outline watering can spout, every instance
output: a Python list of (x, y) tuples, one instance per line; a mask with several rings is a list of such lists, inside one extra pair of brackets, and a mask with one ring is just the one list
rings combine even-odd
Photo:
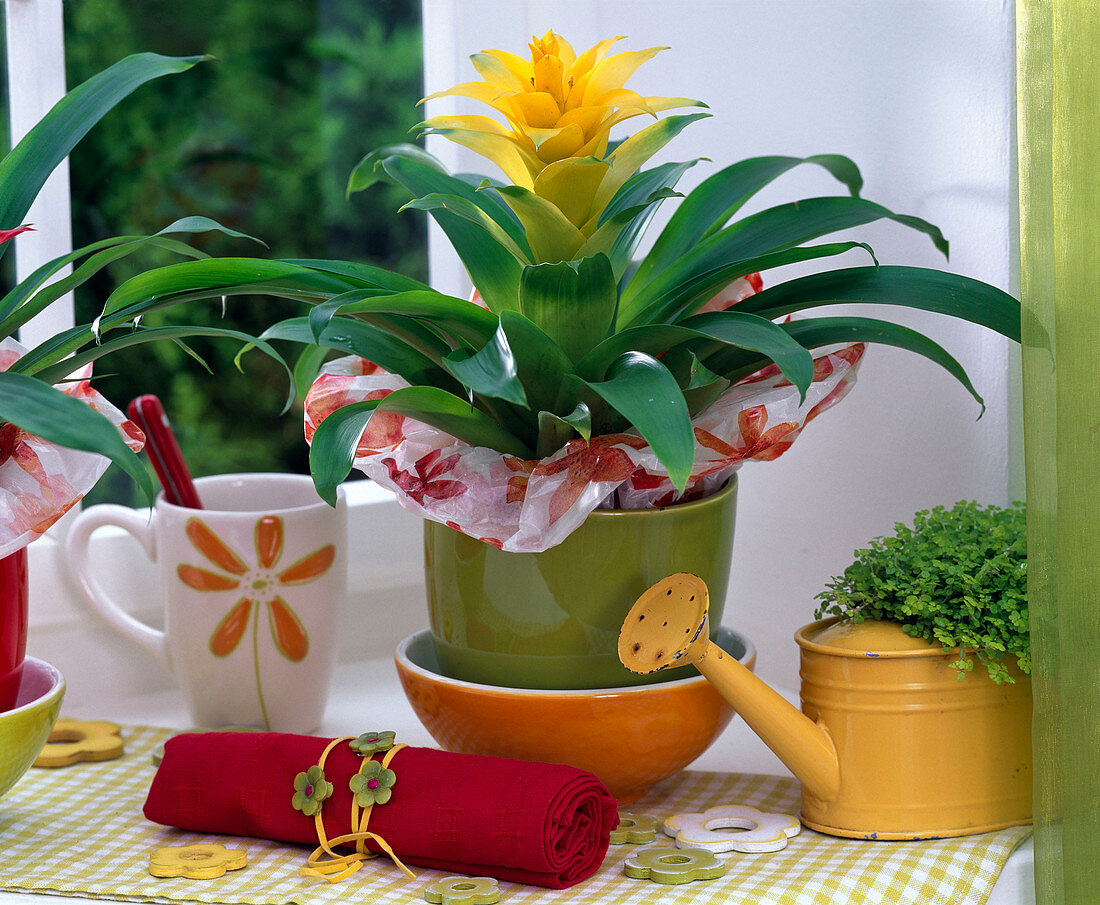
[(791, 771), (813, 797), (825, 802), (836, 800), (840, 787), (840, 772), (837, 751), (826, 729), (810, 719), (709, 639), (708, 591), (705, 583), (695, 575), (679, 573), (666, 578), (649, 588), (629, 611), (619, 637), (618, 652), (621, 662), (633, 672), (643, 674), (672, 666), (693, 664)]

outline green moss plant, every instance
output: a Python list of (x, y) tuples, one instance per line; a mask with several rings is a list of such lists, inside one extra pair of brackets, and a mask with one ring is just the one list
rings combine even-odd
[(853, 563), (820, 594), (816, 618), (829, 614), (858, 623), (868, 619), (900, 623), (907, 634), (959, 650), (959, 657), (953, 664), (962, 680), (978, 659), (996, 683), (1013, 682), (1005, 662), (1011, 655), (1025, 676), (1030, 674), (1030, 655), (1025, 518), (1023, 504), (1017, 503), (1008, 509), (963, 501), (948, 509), (942, 506), (916, 513), (912, 528), (897, 522), (894, 536), (877, 538), (866, 548), (855, 551)]

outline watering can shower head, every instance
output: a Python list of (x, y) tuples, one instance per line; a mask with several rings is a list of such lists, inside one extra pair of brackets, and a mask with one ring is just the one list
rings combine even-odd
[(647, 674), (672, 666), (694, 665), (816, 797), (826, 801), (835, 798), (840, 782), (836, 752), (828, 735), (709, 638), (709, 594), (705, 581), (691, 573), (677, 573), (660, 580), (641, 595), (627, 614), (620, 632), (617, 649), (621, 663), (634, 673)]
[(626, 617), (618, 640), (618, 656), (625, 667), (638, 674), (645, 674), (669, 667), (694, 663), (705, 655), (709, 638), (709, 592), (703, 579), (689, 573), (676, 573), (663, 579), (648, 589), (635, 603)]

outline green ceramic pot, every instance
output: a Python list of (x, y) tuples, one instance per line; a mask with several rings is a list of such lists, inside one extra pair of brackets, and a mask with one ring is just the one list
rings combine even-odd
[(506, 553), (436, 522), (425, 521), (425, 565), (431, 629), (440, 666), (447, 676), (479, 683), (527, 688), (602, 688), (669, 680), (694, 674), (690, 668), (667, 670), (648, 678), (629, 673), (618, 661), (616, 643), (622, 621), (634, 601), (649, 586), (669, 574), (684, 571), (700, 575), (710, 588), (712, 635), (721, 622), (730, 571), (735, 518), (736, 476), (719, 492), (701, 500), (661, 509), (637, 510), (597, 510), (561, 544), (541, 553)]

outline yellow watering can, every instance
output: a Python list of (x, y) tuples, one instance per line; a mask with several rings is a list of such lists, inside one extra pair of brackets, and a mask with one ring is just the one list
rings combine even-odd
[(803, 784), (802, 823), (830, 835), (872, 839), (922, 839), (978, 833), (1031, 822), (1031, 681), (1015, 670), (1016, 684), (997, 685), (979, 669), (961, 681), (950, 665), (956, 654), (907, 635), (898, 624), (869, 622), (858, 626), (827, 619), (801, 628), (795, 637), (801, 649), (802, 713), (709, 639), (708, 589), (699, 577), (682, 572), (664, 579), (643, 593), (627, 615), (617, 644), (620, 661), (633, 672), (643, 674), (675, 665), (694, 664)]

